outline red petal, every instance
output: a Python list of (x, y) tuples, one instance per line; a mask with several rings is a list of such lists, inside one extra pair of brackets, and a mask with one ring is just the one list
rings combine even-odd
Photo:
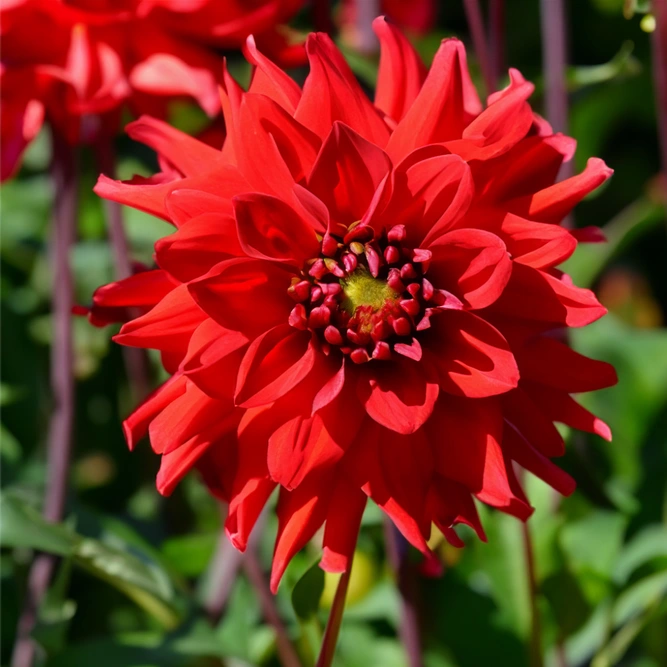
[(126, 126), (126, 133), (136, 141), (143, 143), (152, 148), (185, 176), (196, 175), (212, 167), (224, 165), (220, 151), (178, 130), (165, 122), (146, 116), (142, 116), (137, 120), (130, 123)]
[(541, 453), (533, 447), (517, 432), (512, 427), (506, 427), (503, 439), (503, 445), (511, 458), (521, 466), (541, 479), (564, 496), (569, 496), (576, 489), (576, 483), (572, 477), (553, 463)]
[(525, 519), (531, 514), (530, 508), (517, 497), (511, 487), (508, 470), (500, 444), (503, 430), (502, 414), (499, 401), (493, 399), (474, 401), (452, 397), (440, 401), (428, 426), (431, 440), (438, 445), (433, 447), (436, 471), (444, 477), (464, 485), (481, 501)]
[(529, 202), (527, 209), (527, 217), (541, 222), (558, 223), (588, 194), (605, 182), (613, 173), (612, 169), (608, 168), (602, 160), (595, 158), (590, 158), (585, 170), (580, 174), (560, 182), (533, 195)]
[(155, 245), (155, 255), (157, 263), (177, 279), (186, 282), (204, 275), (214, 266), (224, 260), (234, 256), (240, 256), (244, 254), (239, 244), (236, 231), (236, 222), (232, 216), (215, 213), (207, 213), (191, 219), (173, 234), (157, 241)]
[(240, 350), (248, 344), (248, 339), (240, 332), (225, 329), (211, 319), (207, 319), (196, 329), (191, 338), (187, 354), (182, 363), (181, 368), (186, 376), (208, 395), (214, 398), (231, 400), (233, 396), (238, 369), (242, 356)]
[(345, 60), (328, 36), (320, 33), (311, 33), (308, 38), (306, 45), (311, 71), (303, 87), (303, 93), (296, 112), (295, 118), (323, 139), (327, 136), (336, 120), (342, 121), (366, 139), (381, 147), (385, 145), (389, 136), (389, 130), (357, 81)]
[(270, 583), (271, 591), (276, 593), (281, 578), (292, 557), (311, 539), (316, 531), (325, 520), (332, 490), (332, 481), (329, 475), (323, 476), (314, 476), (307, 484), (303, 484), (291, 492), (281, 489), (277, 510), (279, 524), (273, 560)]
[(237, 225), (237, 231), (240, 244), (246, 254), (252, 257), (288, 263), (300, 269), (308, 259), (318, 256), (320, 248), (313, 228), (300, 217), (295, 210), (278, 198), (255, 193), (235, 197), (233, 202)]
[(439, 288), (453, 293), (464, 301), (469, 308), (478, 309), (486, 307), (499, 298), (508, 282), (512, 271), (512, 264), (505, 245), (499, 237), (489, 232), (473, 229), (457, 229), (441, 236), (428, 247), (432, 253), (432, 262), (429, 268), (429, 279)]
[(370, 364), (359, 369), (359, 376), (357, 386), (357, 393), (369, 416), (378, 423), (393, 431), (402, 434), (410, 434), (415, 432), (427, 421), (431, 414), (439, 393), (438, 385), (434, 379), (431, 367), (427, 364), (421, 364), (405, 358), (397, 357), (388, 364)]
[(265, 56), (257, 49), (254, 37), (250, 35), (245, 43), (244, 53), (249, 63), (255, 66), (248, 93), (265, 95), (277, 103), (287, 112), (293, 116), (301, 97), (301, 91), (299, 87), (284, 71)]
[(383, 226), (390, 227), (397, 224), (405, 224), (409, 242), (414, 247), (424, 247), (456, 223), (467, 211), (473, 198), (474, 188), (470, 167), (457, 156), (449, 155), (432, 155), (433, 148), (429, 147), (414, 152), (398, 166), (392, 180), (391, 195), (377, 205), (371, 216), (374, 228), (378, 229)]
[(444, 532), (459, 523), (463, 523), (474, 529), (481, 540), (487, 541), (473, 498), (469, 489), (463, 485), (436, 474), (430, 488), (429, 501), (429, 509), (433, 521), (440, 530)]
[(451, 152), (459, 155), (467, 161), (492, 159), (508, 151), (527, 135), (533, 121), (533, 112), (526, 101), (534, 89), (533, 84), (526, 82), (517, 70), (510, 69), (511, 84), (505, 90), (495, 94), (490, 100), (489, 106), (466, 127), (461, 140), (449, 141), (444, 144)]
[(246, 94), (244, 98), (240, 114), (240, 131), (249, 139), (253, 141), (252, 148), (247, 146), (248, 160), (257, 160), (257, 155), (262, 155), (264, 160), (273, 150), (273, 143), (289, 170), (294, 181), (299, 182), (306, 178), (311, 170), (321, 144), (320, 138), (296, 120), (274, 101), (262, 95)]
[(373, 22), (373, 28), (380, 41), (381, 51), (375, 98), (375, 106), (380, 109), (391, 118), (396, 121), (400, 121), (405, 115), (416, 98), (426, 77), (427, 70), (418, 54), (403, 33), (384, 17), (378, 17)]
[(179, 188), (168, 193), (165, 203), (166, 210), (171, 221), (179, 228), (195, 218), (209, 214), (232, 215), (233, 211), (230, 199), (204, 192), (200, 190), (185, 189)]
[(286, 322), (294, 303), (286, 293), (289, 286), (290, 273), (277, 263), (254, 259), (237, 258), (225, 261), (215, 267), (205, 276), (189, 284), (188, 288), (194, 299), (206, 313), (225, 328), (240, 331), (252, 338), (272, 327)]
[(562, 456), (565, 451), (565, 442), (550, 418), (534, 403), (531, 397), (521, 386), (503, 397), (503, 404), (506, 421), (511, 425), (534, 447), (547, 457), (555, 457)]
[(430, 552), (426, 542), (430, 526), (425, 513), (426, 494), (433, 470), (432, 455), (423, 431), (409, 436), (402, 436), (377, 426), (373, 421), (367, 419), (353, 448), (345, 459), (345, 469), (349, 471), (350, 477), (382, 510), (386, 512), (409, 542), (424, 553)]
[(482, 108), (468, 72), (464, 46), (459, 40), (448, 39), (443, 41), (435, 57), (428, 75), (416, 99), (391, 136), (386, 150), (395, 163), (399, 161), (417, 147), (461, 138), (464, 129), (474, 117), (480, 113)]
[(186, 382), (183, 375), (175, 375), (155, 391), (123, 421), (123, 430), (129, 449), (133, 450), (138, 441), (146, 435), (150, 423), (160, 412), (185, 392)]
[(501, 296), (490, 308), (494, 311), (503, 316), (536, 321), (552, 326), (565, 326), (576, 327), (588, 325), (603, 316), (607, 311), (598, 301), (592, 291), (571, 285), (545, 272), (521, 264), (513, 261), (513, 268), (509, 283)]
[(577, 245), (577, 239), (566, 229), (557, 225), (538, 223), (521, 218), (510, 213), (505, 216), (501, 226), (500, 231), (514, 260), (537, 269), (543, 269), (550, 268), (559, 264), (571, 256)]
[(327, 572), (347, 572), (351, 565), (363, 513), (367, 500), (366, 495), (356, 486), (351, 483), (342, 473), (338, 478), (331, 497), (327, 514), (323, 539), (323, 553), (320, 565)]
[(190, 295), (186, 285), (182, 285), (175, 288), (147, 313), (125, 324), (118, 335), (114, 336), (114, 341), (129, 346), (155, 349), (167, 352), (181, 353), (186, 350), (189, 339), (193, 332), (206, 317), (205, 313), (200, 309)]
[[(186, 391), (162, 410), (160, 414), (152, 421), (149, 427), (149, 434), (152, 448), (157, 453), (167, 453), (179, 447), (187, 442), (192, 438), (214, 428), (217, 437), (227, 431), (233, 425), (230, 419), (234, 407), (230, 397), (225, 401), (210, 398), (193, 383), (188, 381), (186, 385)], [(228, 385), (233, 385), (233, 377), (220, 379)], [(231, 396), (231, 388), (228, 392)]]
[(525, 386), (533, 401), (539, 405), (541, 410), (552, 420), (562, 423), (579, 430), (596, 434), (608, 441), (612, 439), (611, 431), (608, 425), (575, 401), (568, 393), (533, 382), (526, 382)]
[(335, 122), (332, 129), (323, 144), (308, 180), (308, 189), (326, 204), (333, 221), (346, 227), (362, 218), (368, 208), (378, 186), (391, 167), (390, 161), (383, 151), (340, 122)]
[(605, 362), (592, 359), (580, 354), (553, 338), (543, 336), (528, 342), (517, 354), (523, 378), (556, 388), (571, 393), (593, 391), (617, 384), (617, 377), (613, 366)]
[(432, 326), (428, 331), (427, 346), (429, 352), (424, 361), (437, 369), (441, 389), (451, 394), (467, 396), (471, 398), (478, 398), (505, 393), (516, 387), (519, 379), (519, 373), (515, 359), (506, 340), (499, 331), (482, 319), (466, 311), (447, 310), (430, 319)]
[(273, 328), (255, 339), (247, 350), (239, 369), (235, 399), (237, 404), (245, 408), (254, 407), (273, 402), (285, 394), (307, 376), (313, 366), (316, 353), (309, 333), (295, 330), (286, 323)]

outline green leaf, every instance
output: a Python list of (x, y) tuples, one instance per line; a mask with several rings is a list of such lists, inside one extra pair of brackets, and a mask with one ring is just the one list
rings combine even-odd
[(76, 534), (61, 524), (53, 524), (46, 521), (37, 511), (14, 496), (4, 493), (0, 499), (0, 541), (4, 547), (17, 548), (30, 548), (61, 556), (71, 556), (79, 539)]
[(620, 551), (627, 522), (626, 518), (616, 513), (599, 510), (591, 513), (583, 518), (564, 525), (560, 534), (560, 543), (575, 574), (582, 571), (587, 571), (595, 573), (606, 579), (611, 578), (617, 557)]
[(659, 603), (667, 594), (667, 570), (643, 578), (625, 590), (618, 598), (613, 609), (613, 618), (615, 628), (623, 624)]
[(139, 556), (110, 546), (98, 540), (81, 536), (60, 524), (52, 524), (45, 521), (37, 511), (10, 494), (3, 494), (1, 506), (2, 517), (0, 537), (4, 547), (26, 547), (60, 556), (71, 556), (75, 565), (82, 568), (94, 576), (109, 583), (132, 599), (166, 627), (174, 627), (179, 621), (182, 611), (170, 579), (164, 570), (147, 557), (143, 559)]
[(167, 562), (178, 572), (186, 576), (198, 576), (205, 571), (212, 557), (218, 537), (214, 532), (207, 534), (194, 534), (175, 537), (165, 541), (161, 547), (162, 554)]
[(318, 562), (315, 562), (304, 574), (296, 584), (292, 592), (292, 605), (297, 616), (303, 621), (307, 621), (317, 613), (321, 597), (324, 590), (325, 580), (325, 575), (323, 570), (319, 566)]
[(662, 525), (647, 526), (639, 533), (625, 546), (618, 559), (614, 572), (614, 580), (619, 584), (624, 583), (636, 569), (657, 558), (667, 557), (667, 528)]
[(587, 601), (575, 576), (567, 568), (547, 578), (541, 585), (541, 591), (549, 602), (560, 631), (565, 637), (570, 636), (581, 628), (587, 620), (591, 611), (591, 607)]

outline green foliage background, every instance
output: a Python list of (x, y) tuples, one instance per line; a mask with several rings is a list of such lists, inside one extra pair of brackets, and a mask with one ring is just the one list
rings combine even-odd
[[(265, 624), (257, 598), (243, 574), (239, 574), (222, 621), (210, 626), (201, 608), (211, 585), (206, 571), (218, 541), (221, 515), (195, 476), (189, 477), (170, 498), (160, 498), (153, 487), (158, 462), (145, 444), (131, 455), (124, 445), (119, 422), (133, 406), (119, 349), (109, 342), (111, 331), (93, 329), (84, 318), (75, 321), (77, 393), (75, 442), (67, 522), (56, 527), (45, 524), (38, 514), (45, 477), (44, 442), (51, 401), (48, 382), (50, 278), (47, 253), (52, 195), (48, 175), (49, 140), (43, 135), (31, 149), (20, 176), (2, 188), (2, 436), (1, 663), (8, 664), (33, 549), (62, 555), (57, 576), (42, 608), (36, 633), (47, 667), (195, 667), (279, 664), (272, 630)], [(656, 177), (659, 167), (649, 39), (642, 13), (623, 17), (623, 0), (580, 0), (570, 3), (571, 53), (571, 133), (578, 139), (577, 169), (595, 154), (616, 170), (612, 183), (578, 207), (574, 224), (603, 226), (610, 243), (581, 248), (566, 268), (579, 284), (597, 287), (611, 315), (571, 337), (576, 350), (616, 364), (620, 385), (586, 398), (585, 403), (612, 426), (615, 440), (609, 445), (593, 435), (568, 434), (569, 448), (561, 464), (579, 480), (578, 492), (563, 501), (536, 479), (526, 478), (536, 512), (529, 524), (535, 550), (543, 654), (547, 665), (656, 667), (667, 664), (667, 330), (667, 291), (665, 214)], [(443, 578), (418, 580), (426, 667), (526, 666), (531, 618), (521, 526), (516, 520), (482, 508), (489, 544), (481, 544), (465, 531), (466, 549), (437, 546), (446, 566)], [(371, 506), (364, 518), (336, 664), (342, 667), (398, 667), (407, 663), (397, 637), (399, 620), (397, 592), (384, 556), (382, 516)], [(306, 665), (316, 654), (335, 582), (311, 567), (318, 555), (315, 545), (296, 557), (283, 582), (276, 602)], [(102, 205), (91, 191), (96, 175), (90, 154), (83, 153), (78, 238), (73, 254), (78, 302), (88, 302), (95, 287), (113, 278)], [(538, 84), (533, 104), (542, 108), (541, 44), (538, 1), (507, 2), (507, 61)], [(165, 224), (135, 211), (124, 211), (134, 258), (150, 263), (154, 240), (170, 231)], [(454, 34), (470, 41), (460, 2), (449, 1), (440, 9), (439, 28), (417, 44), (429, 60), (443, 35)], [(121, 175), (150, 174), (156, 167), (154, 156), (123, 137), (118, 140)], [(349, 59), (362, 82), (373, 82), (377, 63), (349, 51)], [(276, 525), (270, 515), (260, 545), (261, 561), (268, 566)], [(189, 108), (178, 108), (173, 122), (190, 129), (201, 127), (201, 118)], [(250, 73), (238, 55), (231, 55), (234, 75), (246, 81)]]

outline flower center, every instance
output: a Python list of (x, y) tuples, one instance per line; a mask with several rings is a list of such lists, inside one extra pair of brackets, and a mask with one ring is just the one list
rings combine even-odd
[(363, 267), (356, 270), (346, 278), (340, 281), (344, 296), (339, 306), (353, 317), (359, 309), (369, 309), (373, 312), (382, 310), (385, 305), (394, 304), (398, 301), (399, 295), (384, 280), (380, 280), (371, 276), (367, 269)]
[(325, 355), (337, 349), (356, 363), (365, 363), (372, 359), (388, 360), (395, 352), (413, 358), (421, 357), (421, 348), (413, 335), (430, 326), (430, 316), (454, 296), (435, 289), (425, 276), (432, 254), (427, 250), (410, 248), (405, 245), (406, 233), (402, 224), (377, 234), (371, 227), (354, 223), (342, 237), (326, 233), (322, 240), (321, 255), (309, 261), (299, 276), (293, 278), (288, 293), (296, 303), (288, 321), (294, 328), (314, 331), (320, 338)]

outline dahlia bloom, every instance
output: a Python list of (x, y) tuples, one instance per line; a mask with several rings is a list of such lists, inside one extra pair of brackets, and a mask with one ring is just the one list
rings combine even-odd
[(104, 133), (114, 135), (118, 128), (121, 110), (126, 107), (135, 115), (145, 113), (164, 118), (168, 103), (175, 98), (192, 98), (211, 117), (220, 111), (216, 77), (221, 70), (221, 59), (212, 47), (235, 48), (242, 46), (248, 34), (256, 33), (264, 46), (288, 64), (300, 61), (303, 46), (289, 46), (286, 33), (278, 31), (276, 25), (296, 13), (304, 0), (260, 0), (250, 3), (233, 0), (188, 0), (67, 0), (12, 0), (3, 3), (0, 13), (2, 50), (0, 70), (2, 117), (1, 181), (11, 176), (19, 166), (22, 153), (37, 133), (46, 118), (69, 144), (92, 141)]
[(574, 142), (534, 115), (527, 101), (534, 87), (513, 70), (510, 85), (481, 104), (468, 74), (464, 46), (456, 39), (444, 40), (428, 73), (401, 32), (381, 18), (373, 24), (383, 46), (375, 103), (367, 98), (332, 42), (323, 34), (310, 34), (306, 46), (311, 71), (302, 89), (248, 41), (247, 52), (255, 70), (247, 93), (224, 73), (222, 98), (228, 136), (219, 152), (151, 118), (142, 118), (128, 127), (129, 134), (158, 151), (164, 171), (153, 178), (120, 183), (101, 176), (96, 193), (171, 221), (176, 231), (155, 244), (156, 268), (96, 290), (92, 314), (98, 323), (110, 322), (131, 307), (144, 313), (124, 325), (115, 340), (124, 345), (158, 349), (171, 377), (123, 423), (130, 448), (148, 433), (154, 451), (162, 457), (157, 488), (167, 495), (190, 468), (198, 468), (213, 493), (230, 504), (225, 529), (236, 548), (244, 549), (253, 525), (272, 492), (279, 488), (277, 537), (271, 583), (274, 591), (290, 559), (324, 524), (322, 568), (336, 572), (348, 568), (368, 496), (384, 510), (411, 544), (427, 555), (429, 534), (434, 523), (454, 545), (463, 544), (451, 526), (466, 523), (484, 540), (474, 498), (526, 521), (532, 511), (514, 471), (514, 461), (565, 495), (574, 491), (574, 481), (549, 460), (562, 454), (565, 446), (554, 421), (610, 438), (609, 429), (570, 395), (609, 386), (617, 381), (612, 366), (580, 355), (559, 340), (559, 331), (597, 321), (605, 312), (591, 291), (578, 288), (556, 266), (572, 254), (579, 238), (596, 239), (595, 231), (573, 232), (558, 225), (575, 204), (612, 174), (601, 160), (592, 159), (582, 174), (555, 184), (560, 165), (572, 157)]

